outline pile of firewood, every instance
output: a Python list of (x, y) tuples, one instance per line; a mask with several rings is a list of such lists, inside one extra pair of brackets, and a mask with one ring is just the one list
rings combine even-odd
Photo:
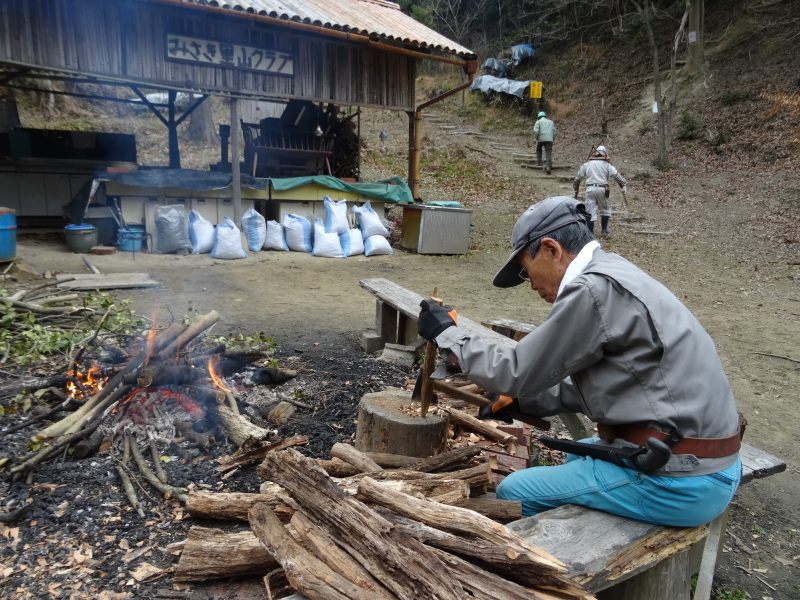
[(251, 529), (233, 533), (195, 525), (184, 543), (173, 581), (188, 582), (222, 577), (263, 575), (268, 598), (279, 598), (294, 589), (312, 600), (353, 599), (436, 598), (446, 600), (465, 598), (547, 600), (591, 597), (580, 585), (566, 577), (564, 565), (553, 556), (516, 535), (499, 522), (521, 518), (520, 503), (479, 497), (494, 484), (489, 463), (470, 464), (481, 451), (475, 446), (468, 446), (409, 463), (410, 458), (359, 452), (349, 446), (337, 443), (332, 450), (333, 460), (313, 460), (292, 449), (269, 452), (256, 471), (265, 481), (258, 493), (218, 493), (192, 490), (185, 505), (192, 517), (247, 520)]

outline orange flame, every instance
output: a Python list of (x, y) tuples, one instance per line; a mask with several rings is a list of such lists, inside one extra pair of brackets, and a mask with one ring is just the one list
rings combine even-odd
[(216, 366), (219, 362), (221, 357), (219, 355), (215, 355), (210, 357), (208, 363), (208, 371), (211, 378), (215, 385), (224, 391), (231, 392), (231, 391), (225, 384), (222, 378), (216, 371)]
[(83, 389), (72, 381), (67, 381), (66, 388), (68, 394), (71, 398), (78, 399), (84, 398), (84, 390), (93, 395), (100, 391), (108, 378), (101, 376), (99, 367), (95, 366), (89, 369), (85, 374), (79, 371), (71, 370), (67, 372), (68, 376), (78, 380), (81, 384)]
[(153, 343), (156, 336), (156, 321), (159, 309), (157, 305), (153, 307), (153, 309), (151, 321), (153, 324), (146, 337), (145, 348), (145, 355), (144, 366), (148, 365), (150, 359), (154, 353), (154, 347)]

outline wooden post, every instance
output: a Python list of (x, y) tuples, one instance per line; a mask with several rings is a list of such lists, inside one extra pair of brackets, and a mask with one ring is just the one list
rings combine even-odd
[(237, 227), (241, 227), (242, 210), (241, 199), (240, 164), (239, 133), (240, 126), (238, 112), (238, 98), (231, 98), (230, 116), (231, 120), (231, 135), (230, 144), (231, 150), (232, 184), (232, 200), (234, 215), (234, 222)]
[(445, 449), (448, 427), (448, 419), (446, 415), (429, 415), (425, 418), (409, 415), (401, 409), (411, 404), (411, 394), (407, 392), (383, 391), (364, 395), (360, 403), (355, 444), (356, 449), (362, 452), (377, 452), (419, 457), (426, 457), (441, 453)]
[(169, 146), (169, 167), (173, 169), (181, 169), (180, 152), (178, 140), (177, 129), (178, 124), (175, 117), (175, 104), (177, 92), (171, 89), (168, 93), (168, 120), (167, 122)]

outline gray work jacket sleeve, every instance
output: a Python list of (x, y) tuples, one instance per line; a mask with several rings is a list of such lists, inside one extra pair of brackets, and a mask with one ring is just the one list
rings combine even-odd
[(602, 356), (602, 346), (607, 337), (604, 326), (591, 294), (582, 286), (573, 285), (565, 288), (545, 322), (524, 338), (513, 348), (483, 342), (478, 336), (455, 327), (448, 328), (435, 340), (440, 347), (454, 352), (469, 379), (487, 390), (517, 398), (523, 412), (540, 416), (550, 416), (564, 411), (583, 412), (579, 395), (569, 375), (594, 363)]

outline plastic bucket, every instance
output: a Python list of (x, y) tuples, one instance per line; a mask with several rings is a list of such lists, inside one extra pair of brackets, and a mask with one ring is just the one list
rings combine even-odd
[(16, 229), (17, 229), (15, 213), (13, 209), (0, 207), (0, 262), (5, 262), (10, 261), (16, 258)]
[(127, 228), (120, 228), (118, 231), (118, 237), (119, 249), (122, 251), (134, 252), (141, 251), (142, 247), (142, 241), (144, 237), (144, 228), (129, 225)]
[(92, 225), (84, 224), (79, 225), (68, 225), (65, 229), (65, 238), (67, 246), (72, 253), (89, 253), (91, 248), (98, 245), (98, 229)]

